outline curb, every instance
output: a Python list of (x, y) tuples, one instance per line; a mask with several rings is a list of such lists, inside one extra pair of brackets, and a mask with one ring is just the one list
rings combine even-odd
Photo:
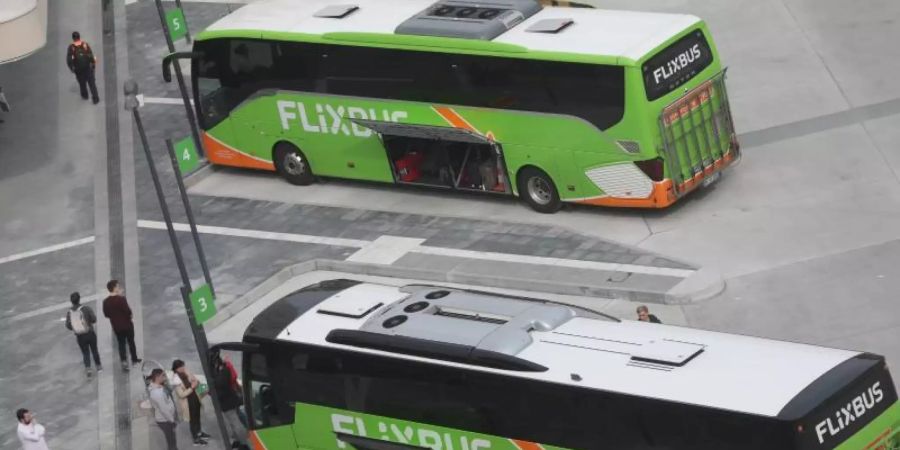
[(206, 178), (214, 173), (213, 165), (208, 162), (208, 160), (200, 158), (200, 166), (195, 170), (184, 177), (183, 180), (186, 189), (189, 189), (202, 181)]
[(426, 281), (463, 284), (486, 287), (524, 290), (564, 295), (587, 296), (660, 304), (688, 304), (709, 299), (721, 292), (725, 286), (724, 280), (716, 271), (701, 269), (665, 293), (655, 292), (640, 292), (632, 290), (520, 278), (491, 276), (461, 272), (454, 270), (446, 271), (418, 268), (394, 267), (395, 266), (322, 259), (315, 259), (285, 267), (243, 295), (219, 305), (217, 314), (204, 325), (209, 329), (214, 329), (281, 285), (298, 276), (312, 271), (326, 271), (343, 272), (351, 274), (415, 279)]

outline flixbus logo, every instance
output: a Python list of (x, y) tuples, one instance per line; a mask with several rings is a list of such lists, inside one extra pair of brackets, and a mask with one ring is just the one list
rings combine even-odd
[(404, 111), (368, 108), (353, 106), (336, 105), (316, 103), (308, 108), (306, 103), (291, 101), (281, 100), (276, 102), (282, 128), (286, 131), (299, 124), (304, 131), (314, 133), (353, 135), (359, 137), (368, 137), (372, 136), (372, 130), (361, 126), (351, 121), (345, 121), (344, 116), (352, 119), (379, 120), (386, 122), (398, 122), (408, 117), (408, 113)]
[[(345, 414), (333, 413), (331, 416), (332, 428), (334, 432), (372, 438), (384, 441), (437, 450), (491, 450), (492, 441), (479, 437), (469, 436), (460, 432), (451, 432), (447, 430), (439, 430), (419, 424), (413, 424), (406, 422), (378, 420), (374, 421)], [(337, 439), (337, 447), (342, 448), (347, 448), (347, 443)]]
[(884, 399), (884, 395), (879, 380), (861, 394), (853, 398), (844, 406), (834, 412), (833, 417), (828, 417), (824, 420), (818, 423), (815, 428), (818, 440), (820, 444), (824, 443), (826, 436), (832, 437), (838, 434), (852, 423), (859, 420), (863, 420), (862, 417)]

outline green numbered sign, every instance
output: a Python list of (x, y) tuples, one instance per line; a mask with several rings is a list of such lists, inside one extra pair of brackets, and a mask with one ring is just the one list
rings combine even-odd
[(175, 8), (166, 12), (166, 21), (170, 36), (173, 41), (175, 41), (187, 35), (187, 25), (184, 14), (181, 8)]
[(209, 285), (205, 284), (190, 293), (190, 298), (195, 320), (198, 325), (201, 325), (216, 315), (216, 306)]
[(190, 136), (174, 144), (174, 149), (179, 168), (183, 176), (186, 175), (199, 165), (199, 160), (198, 154), (193, 140)]

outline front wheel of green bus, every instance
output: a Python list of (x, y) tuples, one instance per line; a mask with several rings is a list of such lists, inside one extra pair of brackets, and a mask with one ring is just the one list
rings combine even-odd
[(520, 170), (517, 178), (518, 190), (519, 196), (533, 209), (541, 213), (554, 213), (560, 209), (562, 205), (558, 192), (554, 183), (548, 175), (539, 169), (532, 167), (526, 167)]
[(314, 181), (314, 177), (308, 161), (303, 153), (293, 145), (285, 142), (276, 144), (273, 154), (274, 163), (277, 171), (284, 179), (292, 184), (299, 185), (309, 185)]

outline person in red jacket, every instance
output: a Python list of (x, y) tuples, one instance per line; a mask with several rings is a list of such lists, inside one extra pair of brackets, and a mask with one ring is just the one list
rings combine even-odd
[(132, 312), (124, 295), (124, 291), (117, 280), (110, 280), (107, 284), (109, 295), (103, 302), (103, 310), (104, 316), (108, 318), (117, 340), (120, 359), (122, 364), (123, 370), (128, 371), (129, 367), (126, 357), (126, 351), (125, 347), (127, 342), (130, 351), (132, 364), (136, 365), (143, 361), (138, 357), (134, 340), (134, 326), (132, 320)]

